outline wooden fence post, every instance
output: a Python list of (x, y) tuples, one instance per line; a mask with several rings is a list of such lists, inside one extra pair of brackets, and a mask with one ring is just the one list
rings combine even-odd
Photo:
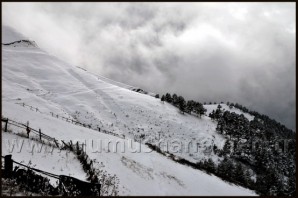
[(4, 164), (5, 168), (5, 173), (9, 179), (12, 175), (13, 167), (13, 162), (11, 158), (12, 158), (12, 155), (7, 155), (3, 158), (5, 158), (5, 163), (4, 161), (5, 165)]
[(78, 140), (76, 144), (77, 150), (78, 152), (79, 149), (79, 145)]
[(82, 142), (81, 147), (82, 152), (84, 152), (84, 142), (83, 144)]
[(30, 129), (29, 128), (29, 121), (27, 121), (27, 125), (26, 129), (28, 138), (29, 138)]
[(41, 129), (39, 129), (39, 133), (40, 139), (40, 141), (42, 136), (41, 135)]
[(5, 122), (5, 127), (4, 131), (7, 132), (8, 122), (8, 117)]
[(56, 139), (54, 139), (54, 141), (57, 147), (59, 148), (59, 145)]
[(71, 140), (70, 141), (70, 150), (73, 151), (73, 144)]

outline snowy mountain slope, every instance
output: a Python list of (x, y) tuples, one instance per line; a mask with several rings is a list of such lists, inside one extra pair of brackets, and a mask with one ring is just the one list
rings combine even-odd
[[(155, 144), (160, 140), (189, 142), (191, 140), (198, 144), (197, 152), (179, 152), (175, 154), (195, 162), (207, 158), (212, 158), (215, 162), (220, 159), (214, 154), (204, 152), (215, 144), (221, 149), (226, 139), (215, 131), (216, 123), (206, 116), (199, 118), (186, 114), (180, 114), (178, 109), (153, 97), (135, 92), (108, 82), (79, 68), (70, 65), (46, 53), (38, 48), (31, 48), (20, 46), (12, 48), (2, 45), (2, 92), (3, 110), (2, 115), (23, 122), (30, 120), (30, 125), (34, 128), (41, 128), (46, 134), (62, 140), (109, 139), (123, 142), (141, 135)], [(154, 152), (149, 153), (95, 153), (88, 151), (91, 157), (104, 163), (105, 167), (111, 174), (115, 174), (119, 177), (121, 186), (120, 194), (127, 195), (221, 195), (253, 195), (254, 193), (245, 189), (225, 183), (217, 177), (208, 175), (200, 171), (176, 163)], [(51, 112), (78, 120), (87, 124), (92, 124), (93, 129), (99, 127), (126, 136), (125, 140), (84, 128), (72, 125), (63, 121), (28, 110), (15, 103), (21, 102), (36, 107), (43, 112)], [(141, 144), (142, 148), (148, 149), (146, 145)], [(17, 36), (15, 40), (21, 40)]]
[(12, 28), (8, 26), (2, 26), (2, 43), (10, 43), (18, 40), (29, 39), (23, 35)]
[[(215, 133), (216, 123), (211, 121), (210, 117), (204, 116), (200, 119), (194, 116), (180, 114), (178, 109), (169, 104), (163, 103), (158, 99), (109, 84), (78, 68), (69, 65), (41, 51), (37, 48), (10, 48), (3, 46), (3, 101), (13, 101), (22, 102), (43, 109), (48, 112), (65, 113), (76, 118), (80, 121), (98, 127), (120, 134), (124, 134), (129, 137), (142, 134), (156, 142), (160, 139), (182, 140), (187, 141), (192, 140), (201, 143), (200, 148), (198, 148), (201, 152), (194, 153), (193, 156), (179, 154), (191, 160), (199, 160), (206, 157), (202, 152), (215, 143), (221, 149), (225, 140), (219, 133)], [(52, 104), (47, 110), (48, 103)]]
[(34, 47), (32, 48), (38, 47), (36, 43), (34, 41), (24, 40), (18, 40), (20, 41), (16, 41), (9, 43), (7, 43), (3, 44), (3, 45), (11, 47)]
[(137, 87), (132, 86), (127, 84), (115, 81), (111, 79), (98, 74), (95, 74), (81, 67), (77, 66), (77, 68), (79, 68), (93, 75), (99, 79), (107, 83), (123, 88), (134, 91), (155, 97), (156, 94), (152, 92), (145, 91)]
[[(135, 91), (141, 93), (142, 93), (155, 97), (156, 94), (152, 92), (145, 91), (141, 89), (140, 88), (125, 84), (125, 83), (118, 82), (106, 77), (102, 76), (103, 75), (94, 74), (86, 70), (84, 70), (91, 74), (95, 75), (97, 77), (101, 80), (110, 84), (115, 85), (119, 87), (125, 88), (129, 90)], [(140, 91), (137, 91), (138, 90)]]
[[(40, 114), (9, 102), (3, 102), (3, 114), (12, 119), (22, 122), (30, 121), (30, 126), (34, 128), (42, 128), (44, 133), (61, 140), (69, 141), (69, 140), (82, 142), (86, 141), (86, 150), (90, 158), (96, 160), (96, 166), (118, 176), (120, 181), (120, 195), (254, 195), (254, 193), (244, 188), (229, 184), (216, 177), (177, 163), (153, 151), (151, 152), (147, 146), (128, 140), (119, 139), (119, 138), (74, 125), (52, 117)], [(40, 161), (44, 153), (31, 155), (26, 149), (20, 153), (13, 153), (14, 160), (24, 160), (27, 162), (30, 158), (33, 163), (42, 169), (49, 168), (49, 172), (59, 174), (59, 167), (65, 168), (65, 165), (56, 164), (53, 170), (53, 163), (46, 165), (47, 159), (52, 160), (57, 162), (60, 156), (57, 151), (53, 151), (53, 156), (48, 156)], [(80, 178), (84, 176), (78, 169), (75, 164), (69, 165), (71, 173)], [(118, 152), (114, 152), (116, 147), (115, 144), (108, 145), (107, 141), (118, 142)], [(10, 134), (3, 133), (3, 139), (13, 139)], [(92, 139), (94, 142), (94, 148), (89, 147)], [(1, 150), (6, 151), (7, 147), (4, 143)], [(102, 140), (102, 147), (99, 147), (99, 140)], [(124, 144), (125, 152), (121, 152), (121, 149)], [(25, 131), (15, 129), (16, 133)], [(134, 152), (137, 148), (141, 148), (139, 152)], [(72, 158), (70, 153), (69, 160)], [(96, 148), (103, 148), (101, 150)]]
[[(86, 174), (83, 170), (80, 163), (74, 154), (64, 150), (60, 151), (59, 149), (52, 147), (47, 146), (42, 144), (38, 142), (32, 142), (27, 138), (21, 137), (11, 133), (2, 132), (2, 156), (6, 155), (11, 154), (14, 160), (38, 169), (43, 170), (59, 175), (63, 175), (74, 176), (81, 180), (86, 181)], [(57, 179), (49, 177), (50, 181), (53, 186), (57, 186)], [(19, 166), (15, 164), (13, 165)]]

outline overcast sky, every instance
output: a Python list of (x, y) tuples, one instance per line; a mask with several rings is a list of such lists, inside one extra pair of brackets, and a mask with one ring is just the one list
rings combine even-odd
[(295, 121), (296, 113), (296, 65), (295, 46), (296, 40), (295, 3), (2, 3), (2, 24), (11, 26), (37, 42), (40, 47), (68, 62), (85, 68), (91, 71), (124, 83), (137, 86), (156, 93), (176, 93), (201, 102), (216, 102), (225, 101), (237, 102), (252, 109), (268, 115), (292, 129), (296, 127)]

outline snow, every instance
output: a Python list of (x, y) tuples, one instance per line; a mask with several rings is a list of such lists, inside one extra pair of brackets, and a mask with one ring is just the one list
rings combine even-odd
[[(38, 48), (12, 47), (2, 46), (2, 100), (3, 104), (2, 115), (11, 119), (25, 123), (30, 120), (30, 126), (37, 129), (41, 128), (42, 132), (59, 140), (86, 142), (87, 153), (91, 159), (96, 160), (95, 165), (111, 174), (116, 174), (120, 181), (120, 195), (255, 195), (254, 192), (235, 185), (228, 184), (219, 178), (177, 163), (168, 158), (150, 150), (147, 146), (133, 141), (134, 137), (142, 134), (153, 143), (157, 144), (160, 140), (189, 142), (191, 140), (199, 145), (198, 152), (179, 152), (174, 154), (194, 162), (204, 159), (211, 158), (216, 162), (220, 160), (213, 152), (209, 153), (204, 152), (215, 144), (221, 149), (226, 139), (215, 131), (217, 123), (206, 116), (199, 118), (192, 115), (179, 113), (178, 109), (167, 103), (162, 103), (159, 99), (132, 91), (125, 86), (120, 87), (107, 81), (77, 67), (68, 64), (50, 55)], [(19, 160), (30, 160), (40, 167), (44, 166), (49, 172), (58, 171), (62, 167), (66, 174), (73, 174), (77, 177), (82, 178), (83, 174), (76, 165), (76, 160), (70, 161), (75, 164), (70, 165), (68, 161), (62, 160), (60, 165), (57, 160), (65, 154), (43, 158), (30, 155), (23, 155), (13, 154)], [(95, 130), (80, 127), (50, 116), (50, 112), (74, 119), (87, 124), (92, 124), (92, 128), (99, 127), (117, 134), (125, 134), (125, 139), (101, 133)], [(112, 141), (124, 145), (125, 152), (115, 152), (107, 145), (103, 145), (103, 150), (99, 154), (89, 147), (92, 140)], [(35, 112), (16, 103), (23, 103), (36, 107), (43, 113)], [(12, 138), (8, 134), (2, 133), (3, 137), (2, 142)], [(21, 130), (13, 128), (14, 132), (25, 133)], [(55, 170), (51, 169), (54, 163), (49, 163), (52, 159), (55, 163)], [(135, 148), (141, 148), (141, 152), (133, 152)], [(67, 163), (70, 169), (65, 169)]]
[[(243, 111), (239, 109), (234, 107), (230, 108), (228, 105), (224, 104), (220, 104), (222, 107), (221, 109), (224, 111), (234, 112), (235, 113), (239, 115), (243, 114), (245, 118), (246, 117), (249, 121), (252, 121), (254, 118), (254, 116), (248, 113), (244, 113)], [(217, 107), (219, 104), (211, 104), (207, 105), (204, 105), (204, 107), (207, 111), (206, 110), (206, 115), (209, 115), (214, 109), (214, 112), (217, 108)]]
[(199, 152), (193, 153), (192, 155), (181, 153), (176, 154), (193, 161), (199, 161), (203, 159), (211, 157), (217, 162), (217, 156), (212, 153), (208, 157), (203, 152), (214, 144), (219, 148), (223, 147), (225, 141), (224, 137), (219, 134), (215, 131), (216, 125), (209, 117), (203, 116), (201, 119), (191, 115), (185, 114), (181, 114), (177, 108), (167, 103), (163, 104), (160, 100), (153, 97), (135, 92), (104, 82), (93, 75), (85, 71), (67, 64), (54, 57), (50, 56), (36, 48), (11, 48), (3, 47), (3, 74), (3, 101), (23, 102), (49, 113), (52, 112), (79, 119), (78, 120), (87, 124), (91, 123), (94, 128), (100, 127), (118, 134), (123, 134), (127, 137), (133, 138), (133, 136), (144, 134), (146, 138), (156, 142), (160, 139), (173, 140), (181, 140), (185, 142), (192, 140), (199, 143)]
[(25, 36), (18, 32), (14, 29), (12, 27), (6, 26), (2, 26), (2, 43), (9, 43), (20, 40), (27, 39), (29, 39), (25, 37)]
[[(3, 102), (3, 115), (17, 121), (25, 123), (30, 119), (30, 126), (34, 128), (41, 128), (42, 132), (58, 139), (58, 140), (86, 142), (86, 150), (90, 158), (96, 160), (95, 166), (106, 171), (111, 174), (116, 174), (120, 181), (120, 195), (255, 195), (252, 191), (233, 185), (227, 183), (216, 177), (180, 164), (173, 161), (153, 151), (151, 152), (147, 146), (128, 140), (122, 139), (72, 124), (47, 115), (43, 115), (9, 102)], [(61, 160), (59, 165), (59, 160), (62, 156), (66, 157), (64, 153), (57, 155), (48, 155), (44, 158), (44, 154), (35, 152), (32, 156), (26, 147), (26, 151), (19, 153), (13, 153), (13, 157), (16, 161), (25, 160), (27, 163), (30, 159), (36, 167), (56, 174), (61, 174), (60, 167), (64, 170), (63, 174), (74, 174), (74, 176), (83, 179), (84, 174), (76, 164), (77, 163), (73, 156), (69, 153), (68, 160)], [(109, 145), (104, 143), (109, 141), (114, 142), (120, 142), (120, 144), (125, 146), (125, 152), (114, 152), (115, 144)], [(6, 133), (2, 133), (4, 143), (7, 139), (20, 138)], [(102, 140), (103, 144), (102, 150), (96, 150), (97, 146), (96, 141)], [(17, 133), (26, 133), (21, 129), (17, 129), (12, 126), (8, 127)], [(96, 146), (90, 148), (91, 140), (94, 140)], [(3, 144), (2, 151), (7, 151), (7, 144)], [(140, 152), (133, 152), (133, 150), (140, 147)], [(52, 154), (59, 153), (55, 150)], [(131, 147), (129, 143), (133, 143)]]
[[(35, 168), (55, 174), (60, 175), (76, 176), (76, 178), (86, 181), (86, 174), (83, 170), (79, 162), (74, 154), (64, 150), (60, 150), (56, 148), (45, 145), (35, 141), (30, 140), (27, 138), (21, 137), (11, 133), (2, 132), (2, 155), (12, 155), (12, 159), (25, 165), (29, 165), (29, 162), (31, 162), (31, 167)], [(57, 185), (56, 183), (57, 179), (49, 177), (51, 184), (55, 186)], [(20, 166), (15, 164), (13, 165)]]

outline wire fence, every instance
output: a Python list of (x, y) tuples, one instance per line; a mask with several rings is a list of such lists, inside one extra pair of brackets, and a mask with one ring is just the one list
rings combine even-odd
[[(34, 168), (33, 168), (29, 166), (16, 161), (12, 159), (11, 158), (11, 162), (12, 162), (21, 166), (27, 168), (36, 172), (39, 172), (40, 173), (56, 179), (59, 179), (59, 175), (54, 174), (49, 172)], [(5, 156), (1, 156), (1, 157), (5, 159)]]
[(121, 135), (101, 128), (97, 126), (98, 127), (94, 127), (92, 124), (88, 124), (82, 123), (78, 121), (73, 119), (74, 118), (68, 117), (68, 118), (54, 113), (52, 112), (49, 113), (40, 111), (39, 108), (29, 105), (28, 105), (24, 103), (14, 103), (28, 108), (32, 111), (33, 111), (46, 115), (51, 116), (55, 118), (60, 119), (69, 123), (83, 127), (97, 131), (103, 133), (107, 134), (123, 139), (125, 139), (125, 135), (121, 134)]
[[(61, 146), (58, 144), (58, 140), (52, 137), (41, 132), (41, 129), (37, 130), (33, 128), (28, 126), (28, 121), (27, 124), (26, 124), (15, 121), (11, 119), (5, 118), (2, 117), (1, 121), (5, 123), (4, 131), (8, 133), (8, 125), (12, 125), (16, 127), (24, 129), (28, 129), (33, 133), (39, 136), (41, 138), (36, 140), (43, 142), (42, 141), (42, 137), (43, 138), (49, 141), (53, 141), (58, 148), (61, 149), (66, 149), (71, 151), (77, 154), (79, 149), (81, 151), (80, 152), (84, 153), (86, 162), (87, 163), (88, 156), (87, 155), (83, 150), (84, 145), (80, 146), (79, 142), (76, 143), (76, 145), (73, 145), (71, 140), (69, 143), (67, 143), (61, 139), (62, 144), (63, 143)], [(98, 183), (95, 184), (91, 182), (92, 183), (85, 182), (73, 177), (62, 175), (57, 175), (49, 172), (34, 168), (16, 161), (10, 158), (9, 160), (5, 159), (5, 169), (3, 170), (5, 174), (3, 175), (10, 175), (7, 173), (12, 173), (12, 164), (14, 163), (31, 170), (42, 174), (59, 180), (61, 182), (63, 186), (68, 186), (63, 184), (63, 182), (68, 184), (74, 182), (75, 182), (78, 189), (79, 189), (83, 186), (88, 189), (93, 188), (95, 187), (98, 191), (99, 193), (100, 191), (100, 186), (102, 186)], [(81, 189), (84, 193), (90, 194), (90, 192), (86, 192), (86, 189), (84, 190)], [(89, 176), (90, 174), (90, 170), (85, 170)], [(90, 166), (89, 164), (90, 169), (92, 164), (91, 160), (89, 160)], [(3, 155), (2, 158), (6, 158)], [(20, 135), (22, 134), (18, 134), (16, 135)], [(29, 134), (27, 137), (29, 138)]]
[[(67, 143), (62, 140), (60, 141), (64, 144), (61, 146), (59, 145), (58, 140), (43, 133), (42, 134), (40, 128), (38, 131), (35, 129), (28, 126), (28, 122), (26, 126), (26, 124), (15, 121), (11, 119), (5, 118), (2, 117), (1, 121), (5, 123), (5, 126), (4, 131), (7, 132), (8, 130), (8, 124), (15, 126), (20, 128), (27, 129), (29, 128), (32, 132), (38, 135), (39, 135), (40, 139), (39, 139), (41, 142), (42, 138), (45, 138), (47, 140), (55, 142), (55, 145), (60, 149), (67, 149), (71, 151), (74, 151), (74, 146), (71, 140), (69, 143)], [(76, 148), (77, 149), (82, 148), (83, 150), (84, 144), (80, 144), (77, 141), (75, 149)], [(28, 168), (35, 170), (35, 169), (20, 163), (15, 161), (12, 162), (16, 162), (15, 163)], [(44, 171), (45, 174), (51, 175), (54, 177), (58, 177), (58, 176)], [(43, 172), (40, 170), (36, 169), (37, 172)], [(2, 158), (4, 158), (3, 155)], [(81, 145), (81, 147), (79, 146), (80, 145)], [(29, 139), (29, 136), (28, 137)]]
[[(38, 180), (41, 176), (34, 175), (31, 171), (51, 177), (59, 180), (59, 184), (58, 188), (62, 188), (66, 196), (74, 195), (74, 192), (76, 192), (76, 195), (100, 195), (101, 183), (91, 183), (80, 180), (76, 178), (64, 175), (59, 175), (55, 174), (42, 170), (34, 168), (11, 159), (11, 155), (0, 156), (5, 159), (5, 169), (1, 171), (5, 173), (0, 176), (7, 178), (17, 178), (18, 183), (23, 183), (28, 186), (29, 189), (33, 190), (37, 187), (40, 188), (45, 187), (39, 183), (45, 180)], [(15, 171), (13, 171), (13, 163), (28, 169), (21, 173), (21, 177), (16, 170), (22, 170), (17, 167), (16, 166)], [(38, 190), (44, 190), (43, 188)], [(34, 185), (32, 188), (32, 184)]]
[(5, 118), (2, 117), (1, 121), (5, 123), (5, 126), (4, 131), (7, 132), (8, 130), (8, 124), (11, 125), (27, 130), (27, 133), (28, 137), (31, 132), (39, 137), (40, 141), (43, 139), (45, 139), (49, 141), (49, 142), (53, 142), (59, 149), (59, 145), (58, 140), (52, 137), (41, 132), (41, 129), (37, 130), (33, 128), (29, 127), (29, 123), (27, 121), (27, 124), (22, 123), (15, 121), (11, 119)]

